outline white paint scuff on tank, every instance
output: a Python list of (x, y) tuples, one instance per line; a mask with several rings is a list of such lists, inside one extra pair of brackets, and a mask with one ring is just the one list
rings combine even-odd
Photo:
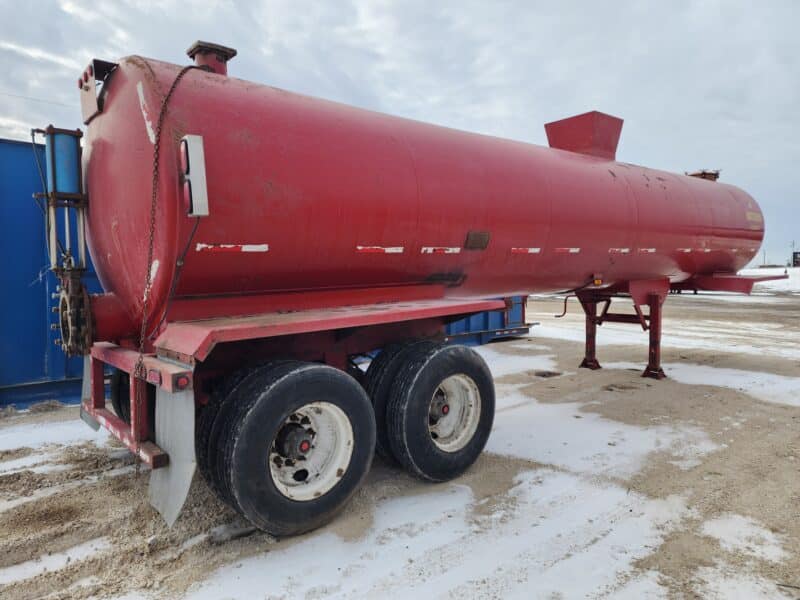
[(421, 254), (459, 254), (461, 251), (461, 247), (421, 247)]
[[(152, 286), (159, 268), (160, 263), (158, 259), (154, 259), (150, 267), (150, 285)], [(143, 292), (142, 301), (145, 302), (148, 291), (147, 287)]]
[(158, 259), (154, 259), (151, 265), (150, 272), (150, 278), (151, 282), (154, 281), (159, 268), (159, 264), (160, 264)]
[(403, 246), (367, 246), (357, 245), (355, 250), (359, 253), (372, 253), (395, 254), (401, 254), (405, 251)]
[(217, 244), (197, 243), (195, 249), (198, 252), (235, 252), (258, 253), (269, 252), (269, 244)]
[(151, 122), (149, 118), (146, 104), (144, 96), (143, 85), (141, 81), (136, 85), (139, 101), (139, 103), (150, 142), (155, 145), (155, 133)]

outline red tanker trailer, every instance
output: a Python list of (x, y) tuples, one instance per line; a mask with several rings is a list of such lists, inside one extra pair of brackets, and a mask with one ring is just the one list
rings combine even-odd
[[(325, 523), (353, 494), (369, 469), (374, 450), (423, 479), (441, 482), (461, 474), (479, 455), (492, 428), (494, 388), (486, 363), (469, 348), (441, 344), (445, 323), (468, 314), (505, 307), (499, 296), (554, 291), (575, 293), (586, 312), (586, 368), (600, 368), (594, 353), (595, 325), (612, 320), (637, 323), (650, 332), (650, 357), (644, 375), (663, 378), (659, 362), (661, 306), (669, 290), (723, 290), (749, 292), (755, 281), (735, 274), (757, 254), (764, 232), (762, 213), (748, 193), (710, 177), (681, 176), (614, 161), (622, 120), (595, 111), (546, 125), (550, 148), (452, 130), (320, 100), (228, 77), (226, 64), (235, 50), (198, 41), (188, 52), (196, 64), (185, 67), (133, 56), (116, 63), (94, 60), (78, 80), (85, 125), (80, 177), (76, 160), (82, 133), (47, 128), (51, 259), (62, 281), (60, 304), (62, 344), (67, 353), (86, 355), (82, 417), (94, 426), (105, 426), (152, 468), (150, 499), (171, 524), (183, 503), (196, 465), (218, 495), (258, 527), (278, 535), (297, 533)], [(83, 229), (104, 294), (87, 296), (81, 283)], [(616, 297), (631, 298), (636, 314), (613, 314), (608, 307)], [(364, 377), (352, 364), (354, 357), (379, 350)], [(105, 405), (104, 371), (114, 367), (111, 385), (114, 414)], [(77, 213), (72, 225), (59, 234), (57, 212)]]

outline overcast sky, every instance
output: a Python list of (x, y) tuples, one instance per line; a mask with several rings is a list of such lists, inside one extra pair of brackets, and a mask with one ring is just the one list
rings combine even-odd
[(703, 168), (722, 169), (721, 179), (747, 189), (759, 202), (766, 216), (768, 261), (786, 261), (794, 238), (800, 250), (800, 35), (800, 1), (568, 2), (434, 1), (204, 1), (199, 3), (139, 0), (120, 5), (108, 0), (0, 0), (0, 136), (27, 140), (31, 126), (81, 127), (76, 78), (92, 57), (113, 60), (132, 53), (186, 64), (185, 49), (198, 38), (238, 48), (239, 54), (228, 67), (231, 75), (349, 104), (473, 131), (546, 145), (543, 123), (596, 108), (625, 119), (617, 159), (678, 172)]

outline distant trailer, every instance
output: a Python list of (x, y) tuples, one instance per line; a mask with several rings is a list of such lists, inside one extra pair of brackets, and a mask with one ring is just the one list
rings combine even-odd
[(470, 345), (482, 345), (494, 340), (511, 337), (525, 336), (529, 333), (530, 327), (526, 322), (526, 306), (527, 296), (516, 296), (507, 299), (507, 309), (486, 311), (468, 316), (462, 319), (452, 322), (446, 326), (445, 340), (449, 342)]
[(800, 267), (800, 251), (794, 251), (793, 254), (792, 266), (795, 267)]

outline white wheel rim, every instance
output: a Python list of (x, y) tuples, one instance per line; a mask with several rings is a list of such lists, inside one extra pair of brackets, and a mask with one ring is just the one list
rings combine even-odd
[(350, 420), (341, 408), (329, 402), (313, 402), (303, 406), (287, 417), (272, 442), (269, 454), (270, 475), (277, 489), (287, 498), (297, 501), (310, 501), (327, 493), (340, 481), (350, 464), (354, 446), (354, 435)]
[(476, 384), (471, 378), (463, 374), (457, 374), (448, 377), (441, 382), (433, 394), (430, 405), (428, 422), (430, 435), (435, 445), (444, 452), (455, 452), (465, 447), (476, 433), (480, 419), (481, 407), (480, 393)]

